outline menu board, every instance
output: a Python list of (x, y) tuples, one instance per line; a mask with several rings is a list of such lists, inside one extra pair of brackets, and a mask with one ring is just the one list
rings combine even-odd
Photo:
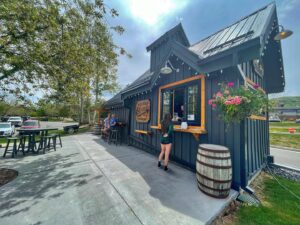
[(140, 123), (147, 123), (150, 119), (150, 100), (140, 100), (142, 101), (137, 101), (136, 106), (136, 121)]

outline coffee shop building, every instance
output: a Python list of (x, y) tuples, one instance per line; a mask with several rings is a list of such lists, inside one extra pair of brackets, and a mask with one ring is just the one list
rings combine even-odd
[[(219, 89), (219, 83), (233, 82), (235, 86), (246, 85), (251, 87), (258, 83), (266, 94), (283, 92), (285, 84), (280, 40), (275, 42), (274, 37), (279, 31), (279, 27), (275, 4), (273, 3), (260, 9), (232, 24), (193, 44), (190, 43), (181, 23), (165, 33), (146, 48), (150, 55), (150, 68), (137, 78), (134, 82), (127, 86), (105, 104), (106, 109), (117, 114), (119, 120), (127, 124), (122, 132), (122, 138), (126, 143), (144, 151), (158, 155), (160, 151), (160, 122), (164, 114), (168, 112), (172, 114), (175, 128), (171, 159), (186, 168), (195, 170), (198, 147), (201, 143), (219, 144), (225, 146), (230, 150), (232, 163), (232, 188), (237, 189), (247, 186), (256, 173), (265, 165), (269, 151), (269, 131), (267, 115), (252, 115), (244, 121), (228, 126), (219, 118), (218, 111), (212, 109), (208, 102)], [(181, 129), (181, 122), (186, 122), (188, 126), (186, 129)], [(194, 32), (202, 33), (200, 28), (195, 27)]]

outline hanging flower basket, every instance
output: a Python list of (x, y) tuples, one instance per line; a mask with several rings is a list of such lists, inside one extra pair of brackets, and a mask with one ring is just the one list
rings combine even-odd
[(213, 98), (208, 101), (208, 104), (211, 105), (214, 110), (218, 110), (220, 118), (225, 121), (225, 123), (229, 124), (235, 122), (239, 122), (243, 120), (252, 115), (259, 115), (266, 111), (267, 107), (267, 100), (266, 95), (262, 89), (256, 84), (252, 86), (253, 88), (245, 86), (235, 87), (233, 82), (229, 82), (226, 84), (220, 84), (220, 91), (213, 95)]

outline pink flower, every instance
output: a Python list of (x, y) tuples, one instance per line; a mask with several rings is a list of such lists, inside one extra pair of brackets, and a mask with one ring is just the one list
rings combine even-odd
[(226, 100), (225, 103), (225, 105), (231, 105), (232, 103), (232, 101), (228, 100)]
[(212, 104), (212, 107), (215, 108), (216, 106), (216, 104)]
[(235, 96), (233, 100), (233, 102), (236, 106), (237, 105), (241, 104), (241, 98), (239, 96)]
[(227, 90), (226, 91), (225, 89), (224, 94), (228, 94), (227, 95), (231, 93)]
[(255, 84), (253, 85), (254, 89), (257, 89), (261, 86), (259, 84)]
[(228, 82), (227, 85), (227, 87), (231, 87), (234, 86), (234, 82)]
[(233, 99), (232, 96), (228, 96), (228, 100), (231, 101)]
[(209, 105), (212, 105), (213, 103), (213, 99), (210, 99), (208, 102)]
[(223, 95), (220, 91), (216, 93), (216, 97), (223, 97)]

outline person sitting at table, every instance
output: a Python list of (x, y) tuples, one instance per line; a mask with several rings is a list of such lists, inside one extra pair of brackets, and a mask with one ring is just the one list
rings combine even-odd
[(115, 114), (112, 114), (111, 117), (110, 122), (110, 126), (111, 128), (115, 128), (117, 125), (117, 119)]
[(102, 129), (102, 133), (106, 135), (108, 135), (110, 128), (111, 115), (112, 114), (108, 113), (106, 118), (104, 120), (104, 128)]

